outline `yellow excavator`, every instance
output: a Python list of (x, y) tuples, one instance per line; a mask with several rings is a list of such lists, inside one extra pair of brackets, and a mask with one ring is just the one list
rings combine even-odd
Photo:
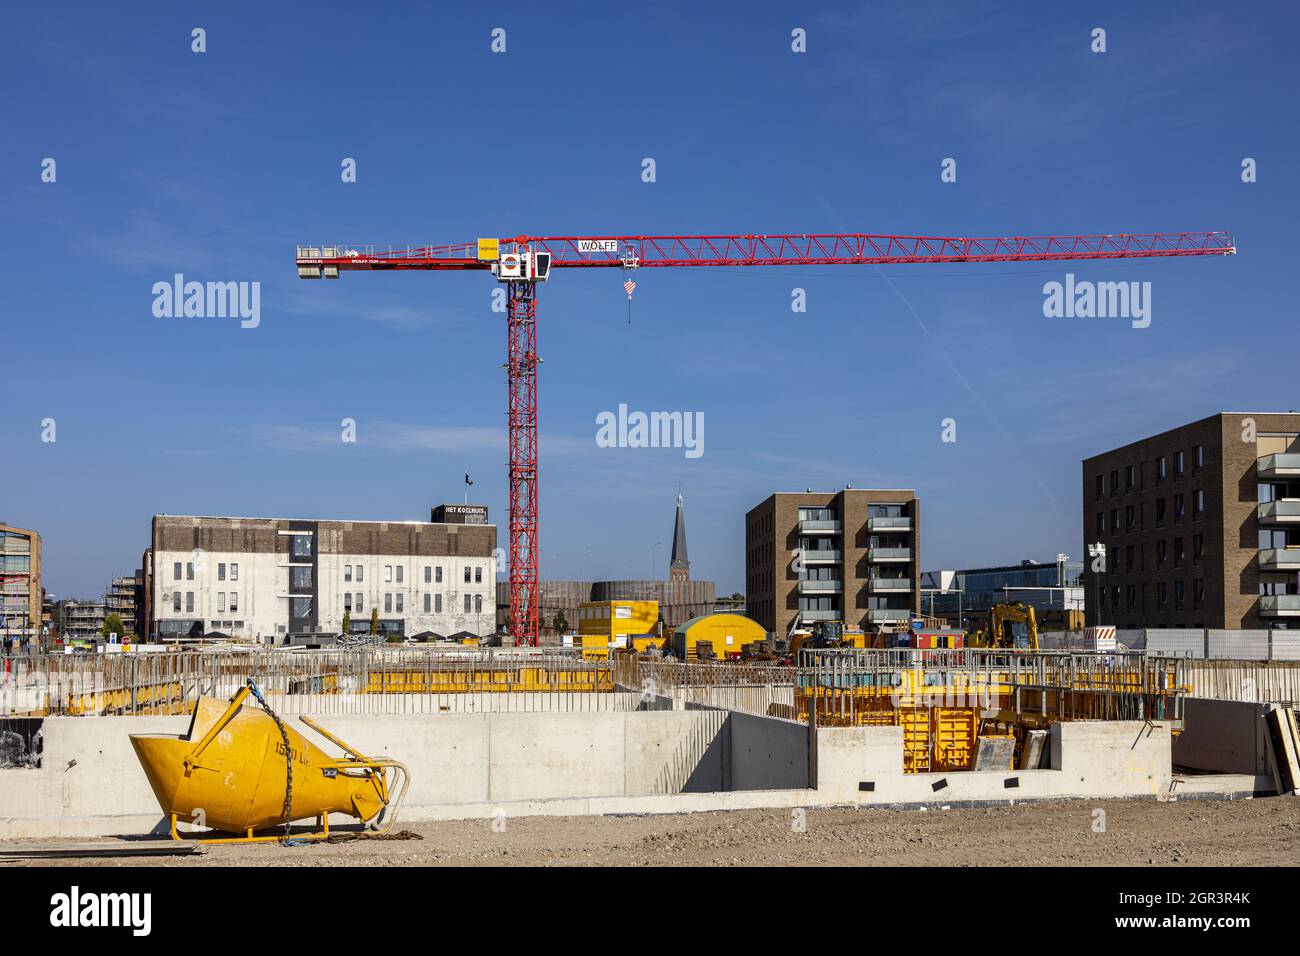
[(1018, 602), (993, 605), (990, 609), (989, 630), (978, 629), (973, 632), (967, 643), (967, 647), (1017, 650), (1039, 650), (1038, 629), (1034, 607)]

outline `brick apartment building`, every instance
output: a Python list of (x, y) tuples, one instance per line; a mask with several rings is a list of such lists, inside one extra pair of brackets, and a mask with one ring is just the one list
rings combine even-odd
[(919, 501), (912, 490), (847, 489), (833, 493), (775, 493), (746, 514), (746, 613), (766, 629), (783, 638), (797, 618), (804, 627), (820, 622), (840, 622), (872, 633), (880, 628), (906, 627), (913, 614), (920, 611)]
[(1106, 571), (1093, 573), (1091, 557), (1084, 560), (1088, 624), (1113, 624), (1122, 628), (1201, 627), (1220, 629), (1300, 627), (1300, 413), (1220, 413), (1082, 461), (1085, 548), (1099, 542), (1106, 546)]

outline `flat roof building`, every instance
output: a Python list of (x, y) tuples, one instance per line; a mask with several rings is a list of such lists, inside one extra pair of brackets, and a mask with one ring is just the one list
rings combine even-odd
[(745, 528), (746, 554), (746, 608), (748, 616), (781, 639), (797, 624), (805, 627), (824, 622), (837, 622), (869, 632), (907, 629), (914, 614), (920, 613), (919, 500), (912, 490), (847, 489), (831, 493), (775, 493), (747, 513)]
[(1239, 629), (1300, 627), (1300, 413), (1221, 413), (1083, 460), (1082, 488), (1085, 547), (1105, 546), (1103, 571), (1093, 572), (1094, 555), (1085, 559), (1087, 623), (1128, 627)]
[(43, 605), (41, 536), (36, 532), (0, 522), (0, 638), (6, 646), (0, 650), (7, 651), (15, 641), (21, 646), (33, 643), (40, 633)]
[(366, 633), (376, 612), (380, 633), (399, 636), (429, 631), (445, 635), (465, 631), (484, 637), (495, 630), (496, 527), (482, 522), (348, 521), (175, 516), (154, 516), (145, 579), (149, 581), (150, 636), (154, 639), (179, 639), (217, 632), (248, 641), (280, 644), (300, 636), (341, 634), (346, 615), (350, 633)]
[(1018, 564), (944, 571), (925, 572), (922, 577), (922, 609), (928, 616), (945, 618), (952, 625), (965, 625), (974, 620), (987, 620), (991, 607), (996, 604), (1017, 602), (1034, 606), (1039, 625), (1049, 622), (1068, 626), (1084, 609), (1083, 562), (1062, 554), (1050, 563), (1027, 559)]

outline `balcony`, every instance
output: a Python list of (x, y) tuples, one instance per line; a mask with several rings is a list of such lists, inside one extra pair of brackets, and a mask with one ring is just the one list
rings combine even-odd
[(1266, 617), (1300, 617), (1300, 595), (1286, 594), (1288, 595), (1261, 595), (1259, 601), (1259, 614)]
[(1272, 571), (1279, 572), (1300, 571), (1300, 548), (1290, 548), (1288, 549), (1261, 549), (1259, 553), (1259, 565), (1261, 571)]
[(1257, 464), (1258, 477), (1263, 480), (1282, 478), (1300, 477), (1300, 453), (1284, 453), (1264, 456), (1258, 459)]
[(1258, 507), (1258, 521), (1262, 524), (1287, 524), (1300, 523), (1300, 500), (1294, 499), (1283, 499), (1274, 501), (1261, 503)]
[(843, 582), (836, 580), (799, 580), (798, 587), (799, 593), (814, 594), (838, 594), (843, 592)]
[(869, 582), (870, 591), (877, 592), (903, 593), (912, 591), (912, 582), (910, 578), (887, 578), (872, 576)]
[(867, 614), (868, 622), (873, 623), (887, 623), (908, 622), (911, 617), (911, 611), (904, 609), (870, 609)]
[(800, 555), (802, 561), (805, 565), (812, 564), (839, 564), (842, 559), (842, 551), (833, 549), (821, 550), (802, 549)]
[(799, 521), (799, 530), (801, 534), (820, 534), (825, 535), (842, 533), (842, 522), (838, 520), (809, 519)]
[(829, 610), (806, 610), (800, 609), (799, 613), (801, 621), (805, 623), (820, 622), (830, 622), (839, 621), (841, 612), (833, 609)]
[(895, 532), (910, 531), (912, 527), (911, 517), (870, 517), (868, 521), (868, 530), (874, 532)]
[(907, 547), (895, 548), (878, 548), (869, 548), (868, 555), (869, 561), (874, 563), (889, 562), (910, 562), (912, 558), (912, 549)]

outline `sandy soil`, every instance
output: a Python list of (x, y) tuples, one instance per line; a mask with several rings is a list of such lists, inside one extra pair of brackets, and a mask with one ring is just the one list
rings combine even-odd
[[(802, 830), (791, 811), (756, 810), (671, 816), (533, 818), (505, 819), (503, 832), (494, 831), (491, 820), (397, 825), (420, 838), (365, 840), (292, 847), (274, 845), (212, 846), (202, 856), (162, 859), (134, 858), (8, 863), (0, 866), (53, 865), (282, 866), (439, 866), (884, 865), (1001, 866), (1014, 865), (1221, 866), (1300, 865), (1300, 798), (1275, 798), (1228, 802), (1071, 801), (982, 809), (929, 810), (823, 809), (805, 811)], [(1104, 832), (1096, 832), (1099, 809), (1105, 812)], [(44, 841), (15, 841), (12, 845), (30, 845)]]

